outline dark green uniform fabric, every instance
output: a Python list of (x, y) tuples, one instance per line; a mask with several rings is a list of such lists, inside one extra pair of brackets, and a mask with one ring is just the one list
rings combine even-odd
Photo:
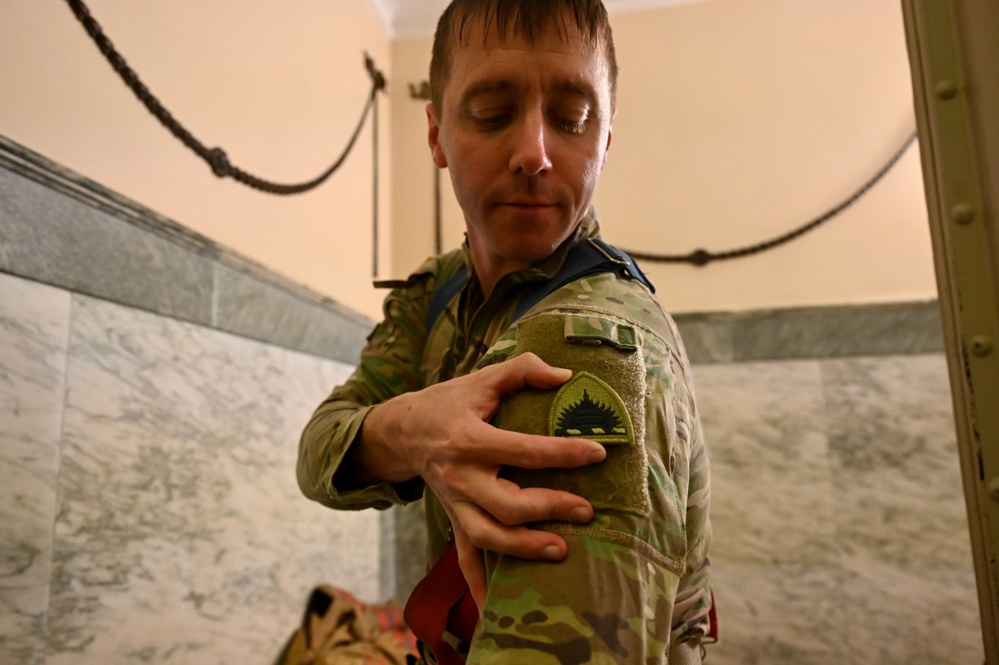
[[(493, 422), (499, 427), (532, 433), (585, 438), (602, 442), (608, 453), (604, 463), (576, 470), (503, 470), (518, 485), (562, 488), (589, 499), (597, 512), (591, 524), (544, 523), (536, 525), (565, 537), (570, 553), (561, 563), (539, 562), (487, 554), (488, 598), (467, 658), (469, 663), (656, 663), (677, 662), (700, 662), (697, 644), (707, 631), (710, 602), (709, 463), (695, 404), (689, 365), (676, 327), (655, 296), (638, 283), (611, 272), (583, 278), (553, 293), (511, 326), (517, 300), (527, 282), (549, 279), (559, 271), (568, 248), (600, 232), (592, 210), (571, 238), (540, 266), (505, 276), (485, 300), (474, 278), (449, 305), (428, 336), (425, 311), (434, 288), (471, 261), (464, 249), (430, 260), (385, 300), (385, 319), (373, 332), (352, 377), (321, 404), (302, 435), (298, 481), (308, 496), (336, 509), (382, 508), (419, 498), (425, 489), (419, 478), (401, 485), (354, 486), (337, 472), (370, 407), (391, 398), (531, 351), (552, 365), (573, 370), (573, 379), (555, 391), (525, 390), (506, 397)], [(446, 514), (431, 492), (427, 492), (428, 562), (436, 561), (449, 527)]]

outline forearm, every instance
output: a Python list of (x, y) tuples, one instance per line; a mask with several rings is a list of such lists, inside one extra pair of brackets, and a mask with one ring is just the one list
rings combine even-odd
[(297, 475), (300, 488), (307, 497), (334, 508), (347, 509), (383, 506), (418, 499), (423, 488), (417, 483), (409, 483), (399, 489), (392, 483), (405, 483), (413, 478), (413, 474), (400, 473), (390, 451), (382, 450), (378, 444), (387, 439), (378, 435), (380, 419), (372, 416), (396, 396), (419, 388), (420, 381), (418, 368), (423, 346), (422, 309), (414, 299), (422, 297), (421, 284), (412, 288), (393, 291), (385, 301), (385, 318), (370, 335), (355, 373), (342, 385), (337, 387), (317, 409), (303, 431), (300, 441)]
[(392, 503), (411, 501), (419, 498), (423, 487), (414, 485), (400, 488), (393, 486), (410, 480), (416, 475), (400, 469), (391, 449), (384, 447), (389, 438), (381, 434), (387, 410), (382, 408), (395, 397), (380, 388), (377, 374), (365, 368), (366, 355), (357, 371), (344, 385), (337, 387), (317, 409), (304, 429), (300, 440), (297, 473), (300, 488), (306, 496), (327, 506), (339, 509), (355, 509), (369, 507), (386, 507)]

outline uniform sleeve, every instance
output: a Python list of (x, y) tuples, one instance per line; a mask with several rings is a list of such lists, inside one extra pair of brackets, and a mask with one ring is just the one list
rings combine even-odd
[(369, 336), (358, 366), (347, 381), (334, 389), (328, 398), (317, 408), (301, 435), (297, 471), (299, 486), (306, 496), (327, 506), (340, 509), (386, 508), (395, 503), (403, 503), (419, 499), (423, 490), (422, 480), (417, 479), (398, 485), (383, 483), (360, 487), (340, 469), (345, 456), (359, 436), (365, 418), (374, 406), (393, 397), (420, 388), (419, 364), (425, 342), (426, 280), (411, 280), (410, 285), (392, 291), (384, 303), (384, 319)]
[[(595, 519), (589, 524), (543, 523), (537, 527), (561, 534), (568, 542), (569, 554), (562, 562), (531, 561), (490, 553), (485, 557), (489, 584), (486, 604), (469, 653), (468, 663), (667, 663), (669, 651), (688, 653), (706, 614), (706, 549), (709, 536), (699, 532), (707, 526), (706, 479), (692, 464), (701, 436), (680, 361), (668, 342), (636, 323), (604, 314), (558, 311), (534, 316), (517, 324), (517, 354), (531, 350), (553, 365), (573, 369), (573, 378), (556, 391), (526, 391), (507, 397), (494, 421), (500, 427), (533, 433), (587, 438), (604, 444), (608, 456), (601, 464), (574, 470), (504, 470), (504, 475), (520, 485), (552, 487), (582, 495), (595, 506)], [(698, 504), (693, 507), (689, 499), (702, 489)]]
[(685, 465), (687, 477), (684, 483), (686, 498), (685, 519), (687, 538), (685, 564), (685, 572), (680, 581), (674, 611), (675, 615), (671, 638), (673, 644), (697, 643), (706, 636), (710, 628), (709, 615), (713, 601), (711, 590), (711, 571), (709, 553), (712, 537), (709, 514), (710, 504), (710, 475), (708, 449), (705, 443), (690, 379), (690, 371), (684, 356), (681, 360), (683, 371), (676, 382), (674, 402), (678, 426), (678, 442)]

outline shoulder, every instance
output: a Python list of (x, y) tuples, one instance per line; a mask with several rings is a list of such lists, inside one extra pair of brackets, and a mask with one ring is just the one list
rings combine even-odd
[(605, 272), (579, 279), (564, 286), (543, 300), (531, 311), (529, 315), (561, 313), (569, 314), (582, 313), (599, 320), (624, 321), (648, 334), (670, 341), (679, 337), (672, 319), (658, 298), (639, 282), (614, 272)]
[(428, 258), (404, 279), (376, 282), (376, 286), (386, 287), (391, 289), (383, 300), (383, 313), (386, 321), (403, 318), (424, 321), (430, 299), (439, 286), (460, 273), (465, 264), (464, 253), (460, 248), (445, 254)]
[(427, 336), (427, 317), (433, 294), (440, 284), (458, 272), (464, 263), (462, 250), (455, 250), (446, 254), (428, 258), (405, 279), (381, 282), (379, 286), (390, 287), (390, 291), (384, 298), (382, 305), (383, 316), (367, 339), (368, 343), (362, 354), (362, 360), (373, 357), (380, 359), (388, 357), (410, 358), (415, 362), (422, 356)]
[(603, 345), (623, 351), (641, 349), (645, 356), (660, 357), (685, 375), (689, 375), (689, 364), (676, 324), (657, 296), (640, 283), (613, 272), (606, 272), (579, 279), (560, 288), (536, 304), (500, 338), (483, 360), (482, 366), (505, 360), (515, 352), (514, 347), (520, 352), (527, 351), (538, 352), (534, 347), (541, 341), (547, 346), (559, 340), (571, 348)]
[(550, 365), (571, 370), (574, 376), (557, 391), (522, 391), (505, 398), (493, 422), (498, 427), (526, 433), (595, 440), (608, 447), (608, 459), (598, 468), (560, 472), (545, 470), (543, 474), (511, 469), (511, 477), (522, 486), (554, 486), (586, 497), (596, 506), (648, 516), (651, 507), (646, 482), (646, 413), (649, 399), (669, 401), (679, 354), (673, 349), (667, 316), (652, 293), (639, 284), (609, 272), (581, 279), (551, 294), (528, 312), (489, 350), (494, 363), (522, 353), (533, 353)]
[(447, 253), (429, 257), (404, 279), (384, 282), (384, 284), (391, 287), (395, 291), (412, 289), (418, 287), (423, 291), (432, 291), (436, 285), (445, 281), (459, 273), (466, 266), (463, 249), (455, 249)]
[(687, 388), (686, 360), (672, 321), (655, 296), (639, 284), (613, 274), (602, 274), (577, 281), (546, 298), (515, 324), (493, 348), (500, 360), (524, 353), (534, 353), (551, 365), (571, 370), (572, 378), (556, 390), (523, 390), (505, 397), (492, 423), (504, 429), (554, 437), (583, 438), (601, 443), (608, 453), (602, 464), (578, 469), (537, 471), (515, 468), (504, 468), (503, 476), (523, 487), (543, 487), (562, 490), (587, 498), (602, 517), (586, 532), (602, 541), (625, 542), (648, 549), (657, 557), (680, 562), (685, 550), (682, 533), (674, 543), (667, 538), (645, 540), (646, 525), (683, 524), (682, 496), (676, 475), (682, 475), (681, 462), (685, 455), (679, 421), (685, 420)]

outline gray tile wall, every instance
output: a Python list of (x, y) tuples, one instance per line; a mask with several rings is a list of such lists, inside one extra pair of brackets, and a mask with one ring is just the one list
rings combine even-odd
[(692, 362), (701, 364), (812, 358), (833, 358), (855, 356), (943, 353), (943, 341), (938, 302), (933, 301), (854, 306), (806, 307), (778, 310), (760, 310), (741, 313), (680, 314), (675, 317)]
[(155, 213), (45, 159), (0, 136), (0, 271), (87, 295), (342, 362), (355, 363), (372, 321), (324, 297), (298, 286)]

